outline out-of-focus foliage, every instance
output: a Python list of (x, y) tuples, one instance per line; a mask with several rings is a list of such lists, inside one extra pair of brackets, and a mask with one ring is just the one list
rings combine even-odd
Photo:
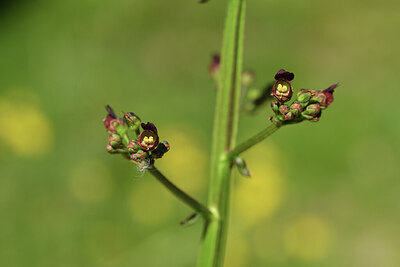
[[(211, 133), (215, 90), (206, 70), (211, 54), (219, 51), (226, 1), (213, 1), (201, 6), (194, 1), (108, 1), (78, 0), (64, 1), (36, 0), (15, 2), (0, 7), (0, 266), (194, 266), (201, 232), (201, 224), (182, 229), (178, 223), (192, 212), (167, 192), (151, 177), (136, 170), (135, 165), (105, 151), (107, 137), (102, 121), (105, 114), (104, 106), (109, 103), (118, 111), (135, 112), (145, 121), (156, 123), (161, 138), (169, 141), (172, 150), (158, 163), (159, 168), (176, 183), (200, 199), (206, 200)], [(248, 1), (244, 66), (257, 72), (257, 87), (272, 81), (276, 71), (282, 68), (295, 73), (294, 89), (322, 89), (338, 81), (341, 85), (335, 92), (335, 101), (316, 124), (306, 123), (284, 127), (261, 145), (243, 155), (253, 175), (251, 179), (235, 177), (232, 214), (226, 266), (400, 266), (399, 194), (400, 128), (398, 102), (400, 93), (396, 79), (399, 72), (400, 40), (397, 33), (400, 4), (396, 1), (377, 2), (356, 0), (318, 1)], [(242, 140), (269, 124), (270, 108), (266, 107), (255, 116), (242, 115), (239, 136)]]

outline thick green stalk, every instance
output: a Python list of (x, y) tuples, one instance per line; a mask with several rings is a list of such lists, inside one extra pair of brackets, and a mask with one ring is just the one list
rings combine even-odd
[(225, 155), (235, 144), (238, 125), (241, 80), (242, 66), (243, 36), (245, 12), (245, 0), (230, 0), (229, 3), (224, 33), (221, 58), (221, 68), (218, 86), (215, 118), (212, 144), (211, 167), (211, 177), (208, 204), (213, 215), (206, 224), (202, 240), (201, 249), (198, 261), (198, 266), (205, 267), (219, 267), (223, 266), (229, 217), (229, 210), (232, 161)]

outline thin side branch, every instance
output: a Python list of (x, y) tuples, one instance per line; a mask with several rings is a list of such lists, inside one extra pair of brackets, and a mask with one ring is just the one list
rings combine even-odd
[(278, 122), (279, 123), (274, 123), (269, 126), (261, 131), (255, 135), (237, 146), (227, 154), (228, 159), (233, 160), (243, 152), (262, 141), (268, 137), (276, 131), (282, 126), (282, 123)]
[(166, 178), (154, 165), (150, 167), (149, 166), (148, 170), (153, 176), (165, 186), (168, 190), (185, 203), (196, 211), (200, 213), (205, 219), (209, 219), (211, 216), (211, 211), (205, 206), (180, 189)]

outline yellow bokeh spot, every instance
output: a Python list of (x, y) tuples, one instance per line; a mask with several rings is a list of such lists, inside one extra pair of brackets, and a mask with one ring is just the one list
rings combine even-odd
[(161, 185), (152, 180), (140, 180), (142, 181), (135, 182), (132, 186), (132, 192), (129, 200), (129, 204), (132, 215), (134, 219), (145, 225), (149, 225), (154, 226), (159, 225), (163, 223), (170, 218), (174, 210), (173, 196)]
[[(52, 147), (54, 136), (54, 130), (49, 120), (42, 110), (32, 101), (23, 97), (24, 92), (20, 92), (9, 97), (0, 97), (0, 106), (2, 111), (0, 114), (0, 123), (1, 127), (0, 136), (0, 141), (9, 146), (14, 153), (20, 156), (30, 157), (44, 155), (48, 153)], [(19, 96), (21, 93), (21, 99)]]
[(125, 230), (122, 227), (111, 222), (98, 222), (93, 225), (85, 232), (84, 237), (84, 242), (87, 253), (92, 261), (99, 265), (115, 266), (114, 262), (119, 259), (121, 255), (125, 254), (127, 249), (128, 249), (127, 234)]
[(326, 256), (332, 241), (332, 232), (328, 224), (320, 218), (310, 215), (304, 215), (288, 226), (284, 233), (284, 242), (287, 252), (291, 255), (302, 260), (311, 262), (319, 260)]
[(249, 259), (250, 250), (249, 247), (250, 247), (246, 240), (241, 235), (235, 234), (230, 231), (229, 236), (227, 242), (227, 249), (226, 253), (224, 266), (234, 267), (238, 267), (249, 266), (247, 263)]
[(209, 171), (207, 163), (208, 163), (208, 155), (200, 145), (204, 145), (208, 149), (209, 144), (196, 141), (196, 140), (200, 140), (194, 131), (185, 125), (186, 126), (174, 126), (169, 128), (163, 129), (161, 135), (163, 140), (167, 140), (171, 147), (169, 152), (165, 154), (162, 160), (156, 161), (159, 167), (173, 182), (177, 184), (186, 191), (190, 192), (194, 192), (202, 190), (208, 181), (208, 177)]
[(69, 186), (71, 191), (75, 198), (82, 202), (87, 203), (92, 203), (99, 202), (104, 200), (111, 194), (113, 187), (113, 179), (110, 171), (108, 167), (102, 162), (96, 160), (90, 159), (78, 163), (78, 164), (72, 171), (69, 181)]
[[(284, 182), (282, 174), (279, 170), (279, 166), (276, 165), (275, 157), (279, 157), (279, 152), (272, 146), (261, 145), (244, 156), (252, 176), (250, 179), (246, 179), (239, 177), (237, 184), (234, 190), (234, 211), (241, 219), (245, 223), (249, 226), (253, 224), (269, 218), (277, 209), (280, 205), (283, 199), (284, 189)], [(258, 155), (267, 155), (261, 157)]]

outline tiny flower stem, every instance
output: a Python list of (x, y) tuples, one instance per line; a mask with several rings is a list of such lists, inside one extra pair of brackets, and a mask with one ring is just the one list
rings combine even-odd
[(184, 202), (189, 206), (199, 213), (206, 219), (210, 218), (211, 214), (210, 210), (205, 206), (196, 200), (180, 189), (166, 178), (153, 164), (152, 166), (148, 168), (148, 171), (159, 181), (172, 193), (178, 198)]
[(276, 131), (282, 126), (282, 122), (278, 122), (272, 124), (255, 135), (247, 140), (238, 145), (226, 155), (231, 160), (233, 160), (243, 152), (262, 141), (268, 137)]

